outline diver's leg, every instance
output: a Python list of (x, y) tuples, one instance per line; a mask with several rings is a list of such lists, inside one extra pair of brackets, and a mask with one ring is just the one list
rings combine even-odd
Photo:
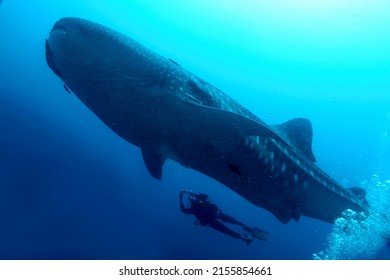
[(217, 230), (234, 238), (241, 239), (243, 239), (242, 238), (241, 234), (235, 232), (224, 225), (224, 224), (217, 220), (214, 220), (210, 222), (209, 221), (208, 225), (213, 228)]
[(217, 218), (224, 222), (231, 223), (231, 224), (240, 225), (240, 226), (244, 225), (243, 223), (232, 217), (221, 212), (219, 212)]
[(232, 217), (225, 214), (221, 212), (219, 212), (217, 216), (217, 218), (224, 222), (239, 225), (241, 226), (243, 230), (247, 231), (251, 236), (254, 236), (259, 239), (265, 241), (268, 239), (269, 235), (269, 233), (260, 229), (261, 228), (254, 227), (250, 227)]

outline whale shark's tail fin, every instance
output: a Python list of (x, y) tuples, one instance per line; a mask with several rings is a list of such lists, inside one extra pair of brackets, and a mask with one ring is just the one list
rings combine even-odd
[(364, 205), (366, 205), (368, 208), (368, 202), (366, 198), (366, 190), (364, 188), (358, 187), (349, 187), (351, 188), (347, 188), (351, 193), (355, 195), (358, 199), (362, 201)]
[(242, 228), (253, 236), (253, 237), (263, 241), (267, 241), (269, 237), (270, 234), (267, 232), (257, 227), (249, 227), (245, 225), (242, 225)]

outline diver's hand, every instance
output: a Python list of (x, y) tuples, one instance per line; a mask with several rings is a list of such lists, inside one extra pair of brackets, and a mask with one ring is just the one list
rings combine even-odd
[(186, 191), (185, 189), (182, 189), (179, 194), (179, 198), (182, 199), (184, 194)]
[(195, 193), (187, 189), (182, 189), (179, 194), (179, 197), (182, 198), (185, 193), (192, 194), (193, 194)]

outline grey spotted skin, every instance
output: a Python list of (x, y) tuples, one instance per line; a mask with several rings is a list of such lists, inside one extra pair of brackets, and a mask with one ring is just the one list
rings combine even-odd
[(77, 18), (62, 18), (55, 24), (46, 42), (46, 59), (49, 67), (82, 102), (116, 134), (140, 148), (146, 166), (152, 176), (160, 180), (165, 160), (170, 159), (215, 179), (252, 203), (269, 211), (281, 222), (286, 223), (293, 219), (298, 221), (302, 215), (332, 223), (344, 210), (367, 211), (368, 207), (362, 189), (345, 189), (315, 165), (315, 158), (312, 152), (312, 129), (310, 121), (302, 118), (294, 119), (282, 124), (273, 126), (268, 125), (220, 90), (182, 68), (178, 63), (154, 53), (129, 37), (96, 23)]

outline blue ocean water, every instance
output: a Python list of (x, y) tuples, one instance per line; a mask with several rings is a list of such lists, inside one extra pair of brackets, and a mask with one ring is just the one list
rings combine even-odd
[[(40, 0), (36, 1), (3, 0), (0, 8), (0, 259), (313, 259), (390, 259), (390, 251), (384, 241), (390, 230), (380, 214), (371, 215), (363, 224), (351, 213), (347, 213), (333, 225), (303, 217), (300, 222), (280, 223), (269, 213), (252, 205), (222, 185), (205, 176), (171, 161), (165, 163), (162, 181), (154, 180), (146, 170), (139, 149), (120, 138), (104, 125), (72, 94), (66, 93), (61, 82), (46, 65), (44, 43), (54, 22), (65, 16), (78, 16), (109, 26), (130, 36), (161, 55), (174, 59), (184, 67), (227, 93), (265, 121), (272, 124), (283, 122), (294, 117), (305, 117), (311, 120), (314, 129), (313, 150), (319, 167), (345, 186), (361, 186), (367, 189), (369, 202), (377, 212), (384, 214), (390, 203), (390, 34), (390, 2), (383, 0), (370, 1), (358, 0), (335, 1), (315, 0), (189, 1), (171, 0), (161, 1), (145, 0), (111, 1)], [(183, 187), (206, 193), (226, 212), (251, 225), (258, 226), (270, 232), (270, 240), (266, 242), (254, 241), (250, 246), (205, 227), (195, 226), (193, 217), (181, 214), (177, 195)]]

